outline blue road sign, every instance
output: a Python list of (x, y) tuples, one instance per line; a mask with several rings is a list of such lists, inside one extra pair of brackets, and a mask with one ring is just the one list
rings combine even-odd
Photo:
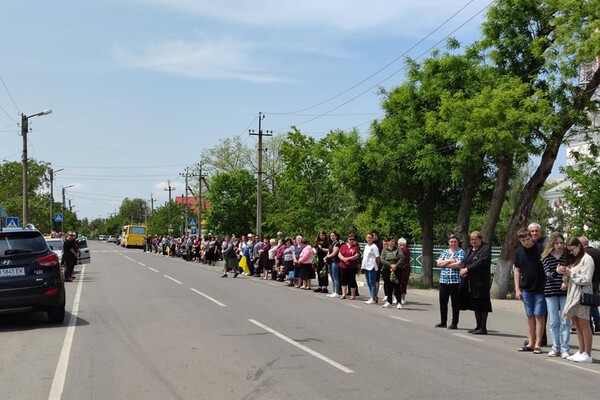
[(188, 218), (188, 225), (191, 226), (197, 226), (197, 219), (195, 218)]
[(54, 215), (54, 222), (61, 222), (63, 221), (63, 217), (62, 213), (58, 213)]
[(15, 228), (19, 227), (19, 217), (6, 217), (6, 227), (9, 228)]
[(192, 228), (191, 230), (191, 234), (194, 235), (198, 234), (197, 233), (197, 229), (196, 228)]

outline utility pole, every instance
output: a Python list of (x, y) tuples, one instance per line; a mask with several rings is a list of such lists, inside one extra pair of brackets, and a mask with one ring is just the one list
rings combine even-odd
[(62, 218), (61, 225), (61, 232), (64, 232), (65, 209), (65, 193), (67, 188), (75, 186), (73, 185), (62, 186), (62, 193), (61, 214)]
[[(198, 206), (197, 214), (198, 224), (197, 228), (198, 230), (197, 235), (201, 237), (202, 215), (202, 184), (203, 180), (206, 175), (202, 173), (202, 164), (198, 164), (198, 174), (189, 174), (188, 177), (195, 177), (199, 178), (198, 185), (197, 208)], [(192, 196), (195, 198), (196, 196), (193, 189), (186, 184), (186, 185)]]
[(33, 114), (28, 116), (23, 113), (21, 115), (21, 132), (23, 143), (22, 159), (23, 193), (23, 218), (22, 227), (26, 226), (28, 222), (28, 209), (29, 211), (28, 202), (28, 151), (27, 146), (28, 122), (29, 118), (38, 116), (45, 115), (52, 113), (52, 109), (47, 109), (43, 111), (35, 114)]
[(260, 240), (262, 236), (262, 178), (263, 170), (262, 172), (263, 152), (263, 136), (272, 136), (272, 131), (267, 131), (263, 133), (262, 128), (262, 121), (265, 116), (260, 111), (258, 120), (259, 122), (258, 134), (253, 131), (255, 130), (250, 130), (249, 133), (251, 135), (258, 135), (258, 163), (257, 196), (257, 206), (256, 229), (256, 234)]
[(186, 166), (185, 173), (180, 173), (180, 177), (181, 176), (185, 177), (185, 187), (184, 208), (184, 232), (186, 236), (188, 232), (188, 225), (187, 210), (188, 202), (187, 204), (188, 192), (188, 184), (189, 168), (187, 167)]
[(171, 216), (171, 208), (172, 200), (171, 202), (172, 197), (171, 195), (173, 190), (177, 189), (176, 188), (171, 186), (171, 183), (169, 179), (168, 182), (168, 187), (163, 189), (169, 192), (168, 217), (168, 232), (170, 235), (173, 231)]
[(54, 201), (53, 192), (53, 183), (55, 174), (63, 170), (62, 168), (55, 171), (52, 169), (49, 170), (50, 184), (50, 232), (54, 231), (54, 224), (53, 205)]
[(150, 196), (151, 198), (150, 197), (151, 205), (151, 215), (153, 215), (154, 211), (154, 201), (153, 194), (152, 192)]

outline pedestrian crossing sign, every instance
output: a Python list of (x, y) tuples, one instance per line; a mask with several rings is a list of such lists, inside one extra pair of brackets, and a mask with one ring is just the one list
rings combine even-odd
[(54, 221), (57, 222), (61, 222), (63, 221), (63, 217), (62, 213), (58, 213), (54, 215)]
[(6, 220), (6, 227), (9, 228), (18, 228), (19, 226), (19, 217), (7, 217)]

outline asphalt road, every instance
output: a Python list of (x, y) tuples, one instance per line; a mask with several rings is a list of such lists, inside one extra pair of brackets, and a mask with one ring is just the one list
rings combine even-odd
[[(0, 399), (336, 399), (521, 399), (595, 396), (599, 394), (600, 362), (584, 365), (515, 350), (525, 339), (526, 325), (521, 303), (514, 301), (494, 301), (494, 312), (489, 316), (489, 336), (471, 336), (465, 331), (475, 326), (471, 312), (462, 313), (458, 331), (432, 328), (438, 321), (437, 291), (410, 290), (405, 310), (387, 309), (358, 301), (331, 299), (321, 294), (285, 287), (281, 283), (244, 277), (221, 279), (219, 269), (91, 241), (92, 263), (78, 269), (78, 280), (68, 284), (67, 319), (63, 325), (47, 325), (44, 313), (0, 316)], [(577, 339), (572, 334), (572, 348), (576, 349)]]

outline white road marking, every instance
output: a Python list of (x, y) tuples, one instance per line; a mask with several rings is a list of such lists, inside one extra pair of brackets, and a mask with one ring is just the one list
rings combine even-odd
[(362, 309), (360, 306), (352, 304), (346, 304), (347, 306), (357, 309)]
[(146, 266), (146, 265), (140, 262), (137, 263), (141, 266)]
[(148, 267), (148, 269), (157, 273), (160, 273), (160, 271), (155, 269), (151, 267)]
[(588, 372), (598, 374), (600, 374), (600, 371), (593, 370), (583, 367), (584, 364), (578, 365), (575, 363), (570, 361), (564, 360), (552, 359), (548, 358), (548, 361), (558, 363), (565, 366), (569, 367), (574, 368)]
[(181, 284), (183, 283), (179, 281), (174, 278), (167, 275), (162, 275), (166, 278), (171, 280), (176, 283)]
[(136, 262), (135, 261), (135, 260), (127, 256), (124, 256), (124, 258), (128, 259), (128, 260)]
[(404, 318), (396, 316), (391, 316), (389, 317), (395, 319), (405, 322), (411, 322), (411, 320)]
[(226, 305), (211, 297), (193, 288), (190, 289), (190, 290), (204, 297), (218, 305), (222, 307), (226, 307)]
[(60, 400), (63, 392), (72, 344), (75, 330), (75, 326), (78, 319), (78, 312), (83, 280), (85, 272), (85, 266), (83, 266), (79, 275), (78, 284), (66, 332), (58, 362), (55, 372), (48, 400)]
[(460, 337), (469, 340), (479, 342), (483, 342), (483, 340), (475, 337), (469, 336), (463, 334), (457, 333), (455, 333), (454, 336)]
[(335, 361), (317, 352), (306, 346), (301, 344), (286, 336), (253, 319), (249, 319), (249, 321), (283, 340), (296, 347), (331, 365), (337, 368), (346, 373), (354, 373), (354, 371)]

